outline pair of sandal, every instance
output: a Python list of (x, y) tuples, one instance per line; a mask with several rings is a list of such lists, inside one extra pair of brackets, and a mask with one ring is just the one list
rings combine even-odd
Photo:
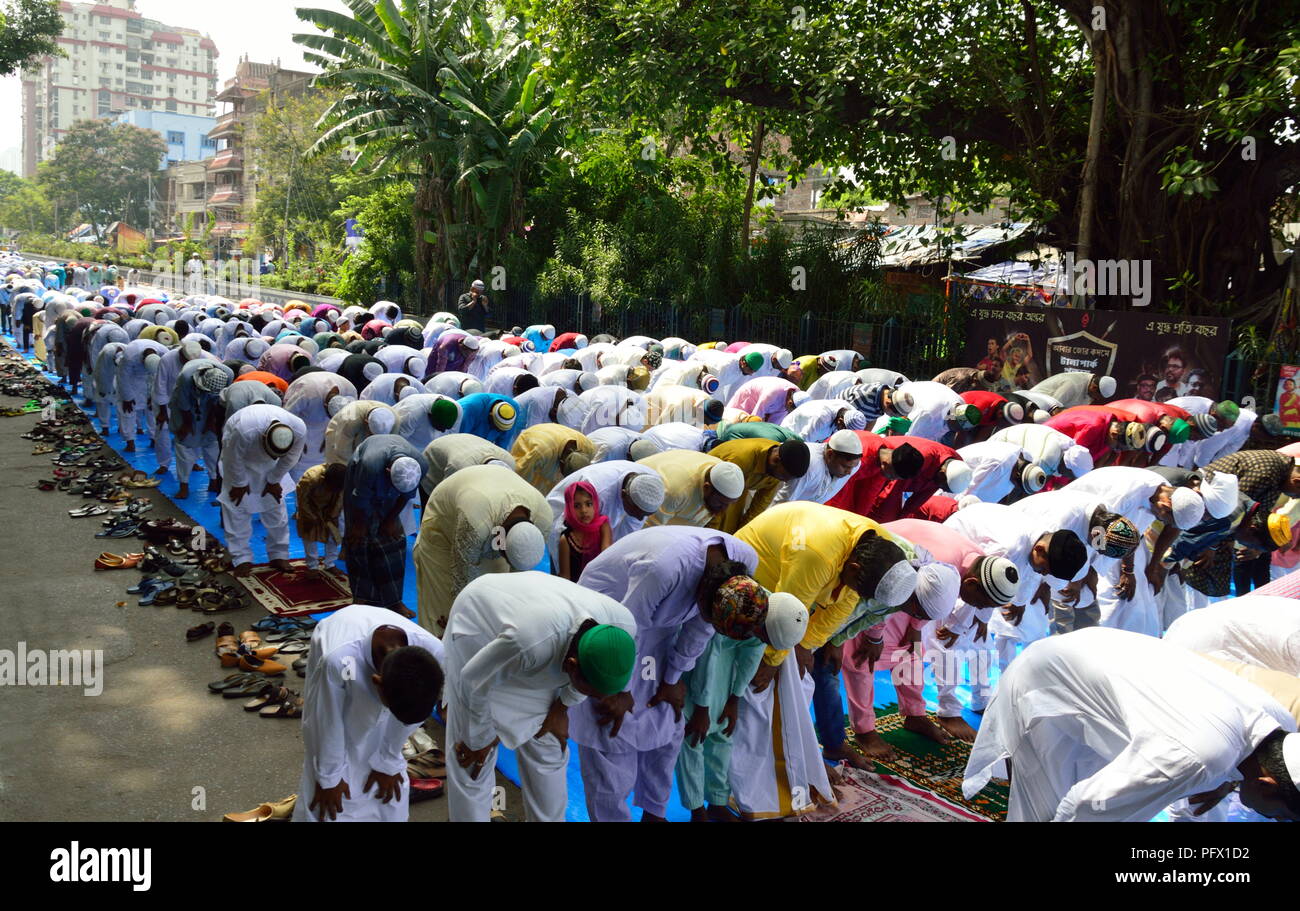
[[(260, 619), (251, 625), (252, 629), (273, 634), (279, 632), (287, 631), (291, 632), (301, 630), (310, 631), (317, 625), (318, 621), (310, 616), (290, 617), (275, 615), (269, 615)], [(274, 641), (268, 634), (267, 641)]]
[(280, 684), (265, 684), (252, 699), (243, 705), (244, 710), (250, 712), (256, 711), (262, 718), (301, 718), (303, 701), (299, 694)]
[(209, 683), (208, 688), (212, 693), (221, 695), (225, 698), (251, 697), (257, 695), (267, 683), (266, 676), (261, 674), (241, 671), (230, 675), (220, 680)]
[(120, 555), (108, 552), (103, 552), (94, 560), (94, 571), (100, 571), (115, 570), (136, 568), (144, 558), (144, 553), (131, 553)]
[(69, 516), (73, 518), (91, 517), (108, 514), (109, 510), (107, 506), (92, 503), (79, 508), (68, 510)]
[(160, 479), (150, 476), (143, 471), (138, 469), (126, 472), (119, 476), (118, 481), (123, 487), (135, 489), (152, 488), (158, 487), (160, 483)]

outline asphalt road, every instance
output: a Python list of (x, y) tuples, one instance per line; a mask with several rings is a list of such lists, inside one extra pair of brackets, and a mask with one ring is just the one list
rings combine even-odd
[[(66, 511), (87, 502), (81, 497), (35, 489), (37, 479), (51, 476), (50, 455), (31, 455), (35, 443), (20, 436), (36, 425), (39, 414), (0, 419), (0, 649), (86, 649), (102, 651), (102, 693), (88, 694), (84, 686), (0, 686), (0, 821), (219, 821), (222, 815), (286, 797), (297, 790), (302, 763), (301, 723), (244, 713), (241, 702), (210, 695), (205, 684), (226, 674), (213, 655), (213, 637), (187, 644), (184, 630), (206, 618), (174, 607), (140, 607), (124, 590), (141, 577), (137, 570), (94, 572), (93, 561), (100, 552), (142, 549), (143, 539), (96, 539), (100, 518), (71, 519)], [(446, 821), (445, 798), (413, 805), (411, 821)], [(150, 516), (187, 519), (162, 493), (143, 490), (156, 504)], [(219, 615), (241, 629), (263, 615), (259, 608)], [(498, 776), (507, 793), (507, 818), (515, 818), (518, 790)], [(299, 692), (304, 680), (290, 671), (284, 679)], [(0, 395), (0, 407), (20, 406), (23, 401)], [(435, 727), (430, 733), (443, 745), (442, 731)]]

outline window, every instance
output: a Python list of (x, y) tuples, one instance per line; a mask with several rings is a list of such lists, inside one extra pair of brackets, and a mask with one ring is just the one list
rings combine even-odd
[(168, 100), (166, 103), (166, 110), (169, 112), (177, 112), (178, 109), (176, 100)]
[(185, 141), (184, 133), (179, 131), (168, 131), (167, 136), (167, 142), (170, 144), (179, 144), (183, 145)]

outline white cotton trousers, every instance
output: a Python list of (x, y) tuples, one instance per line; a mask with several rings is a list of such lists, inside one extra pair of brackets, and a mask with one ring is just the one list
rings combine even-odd
[[(492, 809), (502, 809), (503, 796), (497, 797), (494, 772), (498, 750), (496, 746), (490, 751), (477, 779), (470, 777), (470, 770), (461, 766), (455, 755), (455, 745), (463, 741), (462, 710), (452, 685), (444, 690), (447, 705), (446, 732), (448, 813), (451, 822), (489, 822)], [(530, 822), (563, 822), (567, 803), (567, 745), (561, 746), (552, 734), (539, 739), (533, 738), (520, 745), (515, 751), (520, 776), (526, 820)]]
[[(253, 513), (223, 504), (221, 508), (224, 528), (227, 536), (227, 547), (234, 566), (253, 562), (251, 542)], [(289, 528), (287, 510), (284, 503), (280, 501), (277, 509), (263, 510), (259, 515), (266, 532), (266, 542), (268, 561), (289, 559)]]
[[(171, 465), (173, 453), (173, 440), (168, 421), (158, 422), (156, 409), (151, 408), (149, 414), (149, 433), (153, 441), (155, 453), (155, 458), (159, 466), (165, 468)], [(182, 480), (187, 476), (182, 476)]]
[(683, 729), (680, 725), (672, 741), (653, 750), (616, 753), (605, 752), (580, 745), (578, 751), (589, 819), (593, 822), (630, 822), (631, 815), (628, 797), (633, 794), (635, 806), (655, 816), (665, 817), (671, 794), (675, 764), (681, 747)]
[[(305, 552), (305, 562), (308, 569), (329, 569), (335, 566), (340, 552), (341, 542), (317, 542), (304, 540)], [(319, 551), (318, 547), (324, 551), (323, 558)]]
[(191, 473), (201, 458), (210, 479), (219, 478), (220, 464), (220, 442), (214, 435), (197, 447), (189, 447), (179, 443), (175, 443), (176, 475), (181, 483), (187, 483)]

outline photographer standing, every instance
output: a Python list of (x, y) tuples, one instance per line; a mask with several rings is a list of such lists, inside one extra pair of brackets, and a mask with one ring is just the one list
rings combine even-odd
[(471, 286), (471, 290), (460, 297), (457, 304), (462, 328), (477, 330), (481, 332), (486, 331), (486, 320), (489, 309), (489, 301), (485, 291), (485, 283), (480, 280), (475, 280)]

